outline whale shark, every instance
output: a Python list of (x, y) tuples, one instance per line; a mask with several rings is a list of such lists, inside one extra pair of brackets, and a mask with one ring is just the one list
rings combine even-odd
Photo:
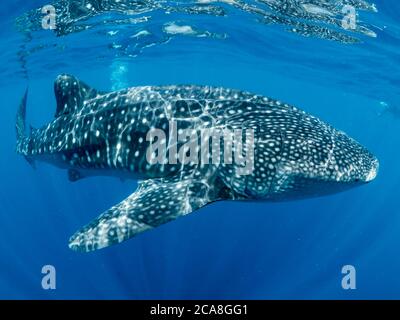
[[(69, 241), (69, 247), (76, 251), (89, 252), (116, 244), (193, 212), (213, 202), (227, 200), (252, 201), (285, 201), (329, 195), (368, 183), (376, 178), (379, 166), (377, 158), (363, 146), (340, 130), (293, 106), (261, 95), (227, 88), (190, 85), (142, 86), (111, 92), (98, 91), (71, 75), (59, 75), (55, 81), (54, 88), (57, 105), (54, 120), (41, 128), (26, 130), (26, 110), (28, 93), (26, 92), (17, 113), (16, 126), (16, 152), (24, 156), (32, 166), (38, 161), (47, 162), (67, 171), (70, 181), (78, 181), (94, 175), (109, 175), (139, 180), (137, 190), (74, 234)], [(231, 162), (168, 161), (168, 151), (184, 146), (186, 142), (173, 140), (171, 132), (171, 122), (178, 131), (187, 130), (195, 132), (206, 129), (244, 130), (243, 136), (247, 135), (247, 130), (252, 130), (253, 138), (251, 146), (245, 145), (241, 148), (242, 155), (252, 162), (252, 170), (243, 171), (243, 163)], [(158, 162), (149, 161), (148, 151), (153, 142), (148, 139), (148, 133), (156, 129), (165, 131), (165, 137), (158, 142), (164, 145), (166, 152)], [(222, 147), (216, 150), (223, 156), (227, 149)], [(187, 140), (196, 140), (199, 136), (194, 136)]]

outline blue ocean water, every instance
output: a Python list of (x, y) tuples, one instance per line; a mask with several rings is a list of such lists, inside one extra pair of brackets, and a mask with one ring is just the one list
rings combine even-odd
[[(0, 121), (0, 222), (0, 298), (21, 299), (202, 299), (367, 299), (400, 298), (400, 258), (398, 247), (400, 240), (400, 213), (398, 207), (400, 140), (400, 119), (395, 113), (383, 112), (384, 104), (399, 108), (400, 60), (400, 3), (395, 0), (375, 1), (378, 12), (359, 11), (359, 16), (376, 34), (375, 38), (358, 33), (359, 43), (349, 44), (313, 36), (307, 37), (286, 30), (288, 26), (260, 23), (254, 15), (232, 5), (230, 1), (209, 2), (226, 11), (225, 15), (199, 14), (155, 8), (132, 13), (109, 11), (74, 22), (72, 26), (85, 26), (60, 33), (35, 28), (35, 16), (26, 13), (49, 4), (49, 0), (39, 1), (4, 0), (0, 6), (0, 94), (2, 105)], [(25, 89), (29, 87), (28, 122), (37, 128), (53, 119), (55, 108), (53, 81), (61, 73), (73, 74), (98, 89), (109, 90), (131, 86), (170, 84), (207, 84), (246, 90), (287, 102), (323, 119), (358, 140), (380, 159), (380, 174), (373, 183), (333, 196), (292, 202), (266, 203), (219, 202), (119, 245), (87, 254), (73, 252), (68, 247), (68, 239), (78, 229), (134, 191), (137, 183), (99, 176), (73, 183), (69, 182), (65, 171), (43, 164), (34, 169), (15, 152), (15, 113)], [(42, 290), (43, 265), (53, 265), (57, 271), (57, 290)], [(342, 290), (343, 265), (353, 265), (357, 271), (357, 290)], [(182, 8), (196, 1), (169, 2), (170, 8)], [(142, 38), (144, 29), (151, 35)]]

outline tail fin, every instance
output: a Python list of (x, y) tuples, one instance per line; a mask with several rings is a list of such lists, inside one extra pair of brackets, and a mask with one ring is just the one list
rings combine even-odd
[(17, 144), (21, 142), (25, 136), (26, 132), (25, 128), (26, 126), (25, 122), (26, 114), (26, 108), (27, 102), (28, 90), (27, 88), (25, 93), (18, 109), (16, 121), (16, 126)]
[(26, 129), (26, 109), (28, 93), (28, 88), (27, 88), (24, 95), (22, 100), (18, 109), (16, 120), (16, 131), (17, 145), (16, 152), (22, 154), (25, 158), (32, 167), (35, 168), (34, 161), (30, 158), (27, 156)]

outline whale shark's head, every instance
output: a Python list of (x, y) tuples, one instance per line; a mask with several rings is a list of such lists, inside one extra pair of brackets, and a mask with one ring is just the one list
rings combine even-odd
[(310, 119), (301, 124), (293, 134), (284, 136), (283, 141), (284, 149), (276, 172), (276, 176), (272, 190), (277, 198), (301, 198), (331, 194), (368, 183), (375, 179), (378, 173), (379, 162), (375, 156), (359, 143), (342, 132), (337, 130), (315, 118)]
[(350, 184), (355, 184), (353, 185), (368, 183), (375, 179), (377, 175), (379, 167), (379, 161), (375, 156), (359, 143), (342, 132), (336, 131), (333, 137), (334, 145), (329, 163), (330, 164), (325, 171), (325, 175), (328, 175), (330, 180), (333, 180), (339, 183)]

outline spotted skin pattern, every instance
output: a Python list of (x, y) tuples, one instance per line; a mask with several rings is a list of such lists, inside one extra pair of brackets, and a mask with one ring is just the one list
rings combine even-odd
[[(49, 162), (68, 171), (70, 181), (77, 181), (89, 175), (105, 174), (140, 179), (139, 188), (129, 197), (107, 211), (71, 237), (69, 245), (72, 250), (88, 252), (118, 243), (192, 212), (212, 202), (221, 200), (284, 201), (332, 194), (369, 182), (377, 176), (378, 161), (369, 151), (345, 134), (316, 118), (287, 104), (258, 95), (231, 89), (203, 86), (144, 86), (108, 93), (99, 92), (72, 76), (60, 75), (55, 82), (57, 108), (54, 121), (40, 129), (32, 129), (30, 135), (25, 135), (25, 120), (27, 93), (22, 101), (17, 116), (17, 152), (22, 155), (32, 164), (37, 160)], [(189, 129), (195, 132), (204, 129), (252, 130), (254, 134), (254, 151), (250, 159), (254, 166), (253, 171), (242, 174), (242, 164), (225, 162), (204, 164), (200, 162), (170, 163), (168, 153), (185, 145), (183, 141), (173, 141), (169, 133), (170, 121), (175, 121), (177, 130)], [(155, 129), (162, 129), (166, 134), (165, 145), (167, 149), (164, 162), (151, 165), (145, 156), (151, 142), (146, 139), (148, 132)], [(242, 152), (245, 156), (250, 151), (245, 145)], [(224, 148), (219, 149), (223, 160)]]

